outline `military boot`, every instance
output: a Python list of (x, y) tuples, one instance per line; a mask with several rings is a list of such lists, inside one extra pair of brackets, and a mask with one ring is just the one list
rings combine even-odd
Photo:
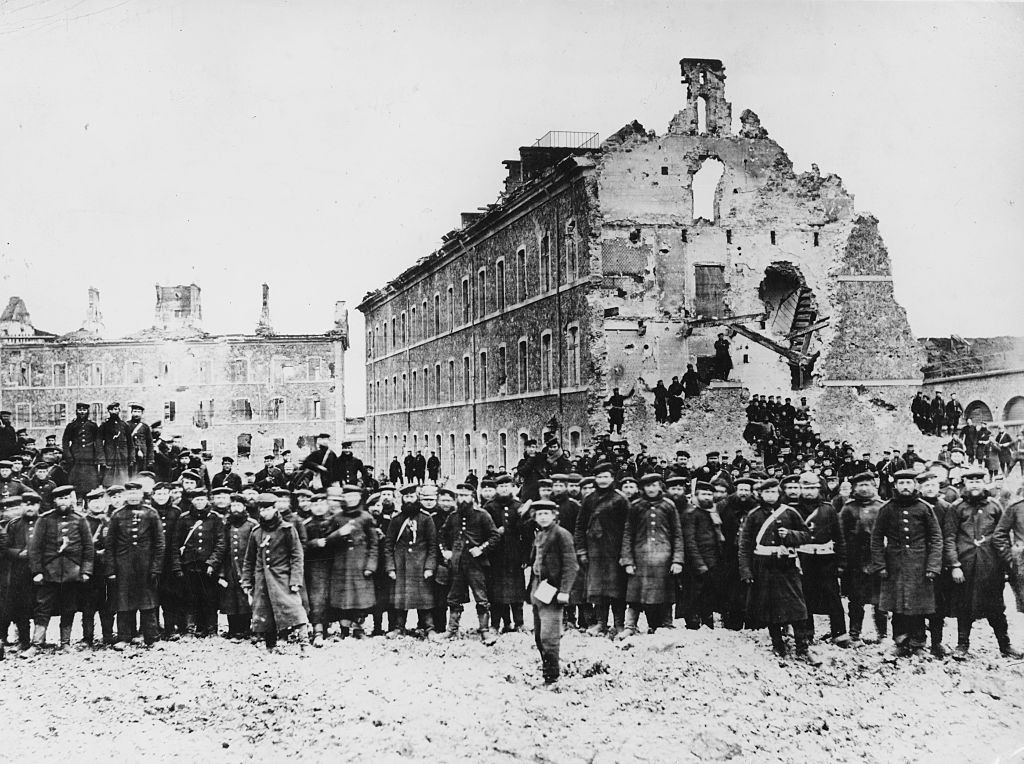
[(479, 614), (479, 620), (480, 624), (479, 629), (481, 636), (482, 643), (487, 646), (495, 645), (497, 639), (497, 635), (490, 627), (490, 616), (489, 612), (485, 610)]
[(453, 610), (449, 613), (447, 628), (445, 632), (436, 638), (440, 640), (450, 640), (458, 637), (460, 623), (462, 612)]
[(619, 641), (627, 639), (637, 634), (637, 623), (639, 616), (639, 609), (633, 606), (628, 606), (625, 611), (624, 624), (621, 630), (616, 634), (614, 638)]

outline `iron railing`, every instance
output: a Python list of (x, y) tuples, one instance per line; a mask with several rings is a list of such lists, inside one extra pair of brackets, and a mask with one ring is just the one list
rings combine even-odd
[(533, 147), (586, 148), (598, 149), (601, 143), (598, 132), (565, 131), (550, 131), (534, 142)]

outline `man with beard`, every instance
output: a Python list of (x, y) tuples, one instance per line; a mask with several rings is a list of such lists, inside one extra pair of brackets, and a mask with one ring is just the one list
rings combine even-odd
[[(941, 487), (939, 475), (931, 472), (926, 472), (916, 476), (921, 500), (932, 508), (944, 540), (944, 546), (942, 570), (934, 580), (935, 611), (927, 617), (931, 642), (930, 653), (937, 658), (942, 658), (947, 654), (942, 644), (945, 618), (950, 614), (953, 584), (947, 558), (946, 548), (947, 516), (951, 510), (951, 505), (940, 497)], [(994, 541), (998, 547), (998, 532)]]
[(72, 487), (64, 486), (54, 491), (55, 509), (39, 517), (29, 543), (28, 556), (34, 582), (37, 586), (34, 620), (36, 644), (43, 644), (49, 620), (56, 615), (60, 617), (60, 649), (64, 652), (70, 651), (70, 639), (75, 614), (78, 608), (83, 583), (88, 583), (93, 571), (94, 551), (92, 536), (87, 521), (73, 512), (74, 492)]
[(839, 582), (846, 565), (846, 550), (838, 514), (831, 504), (821, 499), (821, 480), (814, 473), (805, 472), (798, 479), (800, 494), (796, 507), (811, 534), (811, 540), (798, 549), (803, 578), (802, 583), (808, 615), (806, 621), (800, 625), (809, 644), (814, 638), (814, 614), (828, 615), (830, 620), (830, 638), (835, 645), (844, 648), (851, 646), (851, 638), (847, 632)]
[(328, 479), (341, 485), (362, 485), (365, 480), (370, 477), (363, 462), (358, 457), (354, 456), (352, 442), (347, 441), (342, 443), (341, 452), (335, 463), (334, 473), (328, 473)]
[[(365, 507), (373, 520), (377, 536), (378, 564), (373, 576), (375, 599), (375, 603), (371, 611), (373, 627), (370, 637), (386, 636), (384, 625), (384, 616), (390, 612), (392, 583), (387, 574), (386, 565), (386, 553), (384, 540), (390, 521), (398, 512), (394, 506), (393, 500), (386, 506), (382, 499), (389, 492), (381, 492), (371, 496)], [(408, 505), (417, 505), (418, 493), (416, 484), (407, 484), (400, 490), (402, 508)], [(391, 631), (394, 627), (389, 618), (388, 631)]]
[(152, 432), (148, 424), (142, 421), (142, 416), (145, 408), (139, 404), (132, 404), (130, 408), (131, 418), (129, 423), (131, 448), (131, 474), (146, 470), (152, 470), (154, 466), (154, 452)]
[(560, 657), (559, 650), (564, 617), (562, 610), (568, 603), (578, 569), (571, 535), (557, 523), (557, 508), (554, 502), (542, 499), (532, 503), (533, 519), (538, 529), (534, 539), (530, 558), (531, 580), (530, 592), (533, 609), (535, 642), (541, 656), (544, 682), (550, 684), (556, 682), (560, 674)]
[(754, 479), (750, 478), (739, 478), (734, 485), (735, 492), (726, 497), (717, 507), (722, 523), (721, 527), (723, 538), (721, 554), (722, 577), (720, 602), (723, 624), (727, 629), (738, 630), (744, 627), (748, 587), (739, 576), (739, 535), (744, 519), (757, 502), (753, 494)]
[(626, 579), (625, 571), (619, 563), (626, 520), (630, 503), (614, 488), (614, 466), (606, 462), (596, 466), (594, 470), (595, 490), (584, 499), (574, 534), (574, 544), (579, 562), (587, 571), (586, 593), (588, 602), (594, 605), (595, 623), (588, 628), (587, 635), (600, 636), (608, 633), (607, 621), (610, 609), (613, 617), (611, 636), (615, 636), (623, 629), (625, 614)]
[(108, 579), (115, 588), (115, 604), (118, 640), (114, 648), (124, 650), (133, 637), (137, 611), (141, 622), (141, 628), (146, 646), (156, 641), (158, 633), (156, 610), (158, 603), (159, 579), (164, 569), (165, 537), (160, 517), (155, 510), (144, 504), (142, 486), (136, 482), (128, 482), (124, 488), (124, 506), (113, 511), (107, 531)]
[(640, 609), (644, 609), (649, 631), (672, 625), (672, 607), (675, 600), (675, 577), (682, 573), (684, 558), (683, 538), (679, 514), (674, 503), (663, 494), (662, 476), (653, 472), (643, 478), (643, 494), (630, 504), (623, 532), (620, 561), (627, 575), (626, 601), (627, 605), (624, 626), (616, 638), (622, 640), (636, 634)]
[(475, 599), (480, 632), (483, 643), (489, 646), (495, 644), (496, 638), (490, 627), (489, 603), (487, 585), (488, 554), (499, 542), (500, 536), (489, 513), (475, 506), (473, 487), (461, 483), (456, 489), (456, 510), (447, 519), (440, 535), (440, 545), (442, 556), (450, 565), (450, 588), (447, 599), (450, 615), (444, 638), (451, 639), (457, 637), (464, 605), (470, 601), (470, 591)]
[(341, 636), (363, 637), (362, 619), (375, 607), (375, 590), (373, 577), (379, 566), (379, 533), (374, 521), (363, 505), (362, 489), (356, 484), (347, 484), (342, 487), (343, 509), (334, 517), (337, 527), (328, 537), (327, 543), (333, 552), (329, 605), (340, 613)]
[(212, 486), (214, 490), (223, 487), (229, 489), (229, 494), (233, 492), (240, 492), (242, 488), (242, 484), (241, 477), (233, 471), (234, 467), (234, 459), (228, 455), (222, 458), (222, 470), (212, 478)]
[(969, 657), (970, 637), (973, 621), (986, 617), (994, 633), (1001, 653), (1004, 657), (1021, 658), (1021, 654), (1011, 647), (1003, 597), (1005, 578), (1004, 561), (992, 539), (1002, 515), (1000, 505), (989, 496), (984, 484), (985, 470), (980, 468), (967, 471), (963, 476), (964, 489), (962, 498), (954, 504), (947, 515), (946, 544), (947, 563), (952, 567), (952, 579), (954, 583), (953, 607), (958, 623), (958, 644), (953, 657), (957, 660), (965, 660)]
[(408, 610), (415, 609), (418, 615), (416, 635), (423, 637), (429, 635), (434, 629), (432, 621), (432, 610), (435, 605), (433, 583), (439, 552), (437, 542), (437, 532), (432, 517), (422, 510), (418, 501), (403, 504), (401, 513), (392, 517), (388, 523), (384, 544), (386, 574), (393, 586), (390, 596), (389, 627), (388, 638), (396, 638), (404, 633)]
[(99, 437), (102, 443), (103, 454), (101, 468), (104, 486), (123, 485), (128, 479), (134, 464), (132, 453), (130, 427), (120, 418), (120, 404), (115, 402), (108, 405), (108, 418), (99, 427)]
[(680, 419), (682, 410), (684, 386), (677, 376), (673, 376), (671, 381), (666, 391), (667, 395), (666, 401), (668, 422), (672, 423), (676, 422)]
[(38, 519), (40, 506), (39, 497), (31, 491), (20, 496), (6, 498), (3, 503), (5, 512), (21, 512), (8, 522), (6, 529), (6, 549), (0, 552), (6, 559), (0, 569), (0, 644), (8, 634), (10, 623), (14, 623), (17, 629), (20, 655), (29, 658), (38, 651), (31, 639), (30, 624), (35, 606), (35, 590), (28, 558), (28, 547)]
[(171, 486), (164, 482), (154, 483), (151, 500), (152, 509), (157, 513), (165, 543), (162, 568), (159, 574), (158, 602), (162, 613), (163, 639), (174, 640), (187, 633), (187, 613), (184, 604), (183, 574), (181, 570), (178, 551), (175, 544), (181, 512), (180, 508), (171, 501)]
[(219, 593), (216, 581), (225, 554), (225, 545), (223, 521), (219, 515), (210, 511), (208, 497), (203, 489), (194, 489), (188, 495), (193, 508), (182, 516), (178, 525), (176, 544), (180, 557), (180, 568), (184, 575), (185, 590), (187, 598), (186, 604), (189, 620), (189, 628), (198, 637), (216, 636)]
[(103, 645), (114, 644), (114, 619), (115, 613), (113, 605), (114, 587), (110, 585), (108, 578), (110, 566), (106, 552), (108, 524), (106, 492), (101, 488), (96, 488), (86, 496), (87, 521), (91, 532), (95, 551), (93, 575), (89, 582), (83, 585), (83, 594), (81, 606), (82, 616), (82, 644), (89, 647), (93, 646), (95, 633), (95, 616), (99, 613)]
[(500, 538), (489, 554), (490, 571), (488, 598), (491, 609), (491, 619), (494, 629), (500, 629), (504, 632), (523, 631), (524, 627), (523, 605), (526, 597), (524, 573), (523, 539), (527, 529), (522, 519), (522, 503), (514, 497), (514, 486), (510, 475), (502, 475), (495, 480), (495, 496), (482, 507), (490, 516)]
[(710, 483), (718, 476), (721, 470), (720, 455), (718, 451), (712, 451), (707, 453), (706, 464), (696, 469), (692, 475), (693, 479), (705, 482)]
[(275, 650), (280, 636), (298, 642), (308, 621), (299, 592), (303, 586), (304, 568), (303, 548), (294, 526), (281, 518), (273, 495), (262, 494), (259, 500), (259, 526), (250, 533), (242, 571), (242, 587), (249, 599), (252, 610), (252, 632), (263, 637), (268, 651)]
[(214, 498), (227, 497), (229, 501), (224, 526), (224, 551), (220, 568), (218, 582), (220, 589), (219, 597), (220, 611), (226, 616), (228, 629), (225, 635), (228, 639), (241, 639), (249, 637), (251, 620), (251, 607), (242, 587), (242, 574), (249, 537), (257, 524), (249, 518), (246, 508), (239, 495), (233, 495), (228, 487), (223, 486), (213, 489)]
[(778, 480), (770, 479), (758, 483), (759, 504), (746, 517), (741, 528), (739, 562), (741, 579), (751, 586), (748, 619), (759, 628), (767, 625), (775, 654), (783, 658), (787, 651), (783, 636), (785, 628), (791, 624), (794, 628), (796, 656), (813, 665), (821, 663), (810, 653), (805, 633), (798, 625), (808, 617), (797, 562), (796, 548), (810, 541), (811, 536), (798, 512), (781, 501)]
[[(552, 474), (552, 493), (550, 498), (555, 504), (558, 511), (558, 525), (572, 536), (575, 532), (578, 516), (581, 509), (580, 503), (569, 493), (570, 484), (573, 480), (571, 474)], [(564, 610), (564, 628), (586, 628), (588, 624), (588, 613), (585, 604), (585, 572), (581, 567), (573, 583), (569, 599)], [(579, 477), (575, 478), (578, 485)]]
[[(313, 473), (330, 477), (336, 475), (336, 466), (337, 456), (330, 447), (331, 437), (329, 433), (320, 433), (315, 440), (315, 447), (305, 458), (302, 463), (302, 469)], [(326, 484), (322, 487), (327, 488)]]
[(918, 497), (916, 475), (911, 469), (896, 472), (892, 498), (880, 508), (871, 536), (872, 563), (869, 571), (879, 573), (882, 582), (879, 607), (894, 614), (892, 621), (894, 645), (889, 661), (919, 653), (926, 646), (925, 617), (935, 612), (934, 580), (941, 571), (943, 535), (931, 507)]
[(7, 460), (0, 460), (0, 499), (4, 499), (12, 496), (20, 496), (25, 492), (26, 488), (21, 482), (13, 477), (13, 465), (11, 461)]
[(668, 467), (665, 474), (667, 479), (678, 478), (682, 478), (684, 481), (682, 485), (686, 488), (687, 482), (691, 476), (691, 471), (688, 464), (690, 456), (688, 452), (684, 450), (677, 450), (673, 464)]
[[(840, 511), (840, 522), (847, 558), (847, 562), (842, 580), (842, 590), (848, 599), (849, 633), (852, 641), (879, 641), (885, 638), (887, 631), (887, 614), (879, 605), (881, 581), (877, 574), (871, 572), (871, 535), (882, 503), (877, 497), (874, 475), (868, 471), (853, 476), (850, 481), (852, 494)], [(873, 615), (876, 632), (876, 640), (861, 639), (865, 605), (873, 605)]]
[[(327, 539), (337, 527), (331, 514), (326, 492), (315, 494), (310, 505), (310, 516), (304, 522), (307, 539), (304, 558), (304, 579), (308, 602), (308, 616), (311, 626), (312, 645), (319, 648), (323, 646), (323, 641), (328, 635), (328, 629), (331, 619), (329, 615), (329, 592), (333, 552), (327, 548)], [(337, 487), (327, 488), (339, 503), (343, 495), (341, 489)]]
[(677, 615), (685, 617), (687, 629), (699, 629), (702, 624), (714, 629), (714, 612), (722, 610), (721, 594), (725, 570), (722, 562), (723, 544), (725, 540), (721, 518), (714, 502), (710, 484), (699, 482), (695, 487), (693, 498), (696, 504), (682, 514), (682, 525), (687, 573), (682, 587), (683, 595)]
[[(426, 486), (421, 495), (421, 505), (424, 511), (431, 516), (434, 523), (438, 540), (449, 517), (456, 508), (455, 492), (447, 488), (438, 489), (434, 486)], [(447, 599), (450, 588), (450, 568), (448, 562), (443, 556), (439, 556), (433, 581), (435, 605), (432, 611), (432, 620), (436, 634), (444, 633), (447, 629)]]
[(262, 492), (270, 492), (275, 488), (279, 488), (284, 486), (285, 479), (284, 474), (275, 464), (276, 459), (271, 453), (264, 456), (264, 467), (255, 474), (254, 479), (254, 484), (257, 489)]
[(522, 501), (534, 500), (538, 498), (537, 483), (544, 475), (539, 463), (543, 458), (538, 453), (536, 440), (527, 439), (524, 446), (524, 455), (517, 465), (516, 474), (521, 484), (519, 496)]

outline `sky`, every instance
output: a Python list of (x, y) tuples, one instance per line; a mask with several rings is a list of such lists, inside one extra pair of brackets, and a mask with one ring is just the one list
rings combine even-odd
[(0, 4), (0, 300), (24, 297), (36, 327), (62, 333), (82, 326), (89, 286), (99, 287), (107, 337), (152, 326), (156, 284), (200, 284), (205, 329), (217, 333), (253, 331), (259, 318), (261, 282), (270, 283), (272, 324), (280, 333), (325, 331), (332, 327), (335, 300), (347, 300), (352, 341), (346, 360), (348, 415), (364, 411), (363, 323), (355, 307), (364, 295), (438, 247), (441, 235), (459, 225), (459, 214), (495, 201), (505, 172), (500, 163), (549, 130), (597, 131), (604, 137), (633, 119), (662, 134), (684, 99), (677, 62), (685, 56), (723, 59), (734, 115), (750, 107), (802, 172), (813, 163), (842, 177), (859, 210), (875, 213), (892, 259), (897, 293), (918, 336), (1024, 334), (1020, 286), (1024, 277), (1024, 55), (1024, 4), (892, 3), (523, 2), (186, 0), (13, 0)]

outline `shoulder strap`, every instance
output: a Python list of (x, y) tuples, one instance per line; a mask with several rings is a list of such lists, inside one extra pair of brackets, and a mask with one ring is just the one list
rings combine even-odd
[(755, 546), (760, 546), (765, 535), (769, 527), (789, 509), (788, 505), (783, 504), (768, 517), (761, 526), (755, 541)]

